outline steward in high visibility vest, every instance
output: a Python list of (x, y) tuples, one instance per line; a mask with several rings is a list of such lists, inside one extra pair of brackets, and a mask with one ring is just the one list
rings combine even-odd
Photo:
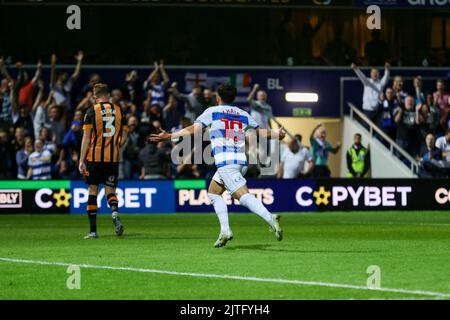
[(347, 158), (348, 177), (353, 178), (357, 178), (368, 177), (368, 173), (370, 169), (371, 164), (370, 163), (370, 150), (366, 148), (362, 144), (362, 138), (360, 134), (355, 134), (354, 139), (354, 143), (351, 148), (347, 151), (346, 160)]

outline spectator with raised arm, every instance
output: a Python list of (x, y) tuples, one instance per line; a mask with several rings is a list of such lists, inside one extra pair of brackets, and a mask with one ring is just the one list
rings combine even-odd
[(36, 66), (36, 71), (34, 76), (30, 81), (27, 72), (23, 70), (21, 63), (20, 62), (19, 74), (16, 85), (16, 87), (18, 90), (18, 101), (19, 105), (26, 105), (30, 110), (33, 106), (33, 99), (34, 89), (39, 83), (40, 78), (42, 73), (42, 64), (39, 60)]
[(67, 72), (64, 72), (57, 74), (56, 68), (57, 58), (56, 54), (52, 54), (51, 59), (51, 70), (50, 89), (54, 92), (53, 97), (55, 100), (56, 104), (64, 107), (68, 110), (71, 110), (71, 96), (73, 84), (77, 80), (80, 75), (84, 55), (83, 51), (79, 51), (74, 57), (76, 61), (76, 66), (70, 78)]
[[(165, 69), (163, 60), (160, 60), (160, 63), (154, 61), (154, 68), (144, 83), (143, 89), (148, 92), (148, 97), (149, 95), (152, 104), (157, 104), (161, 107), (165, 107), (166, 97), (166, 90), (169, 84), (170, 79)], [(160, 80), (162, 75), (162, 81)]]
[(76, 110), (79, 110), (84, 112), (93, 106), (95, 102), (94, 99), (92, 91), (87, 91), (85, 96), (78, 104), (76, 108)]
[[(179, 125), (182, 114), (179, 109), (178, 106), (178, 102), (173, 94), (170, 93), (169, 96), (167, 104), (166, 104), (162, 110), (162, 114), (163, 114), (165, 130), (171, 131), (172, 129), (173, 128)], [(175, 82), (172, 86), (172, 87), (177, 86)]]
[(33, 114), (34, 114), (33, 118), (34, 136), (38, 138), (41, 128), (45, 127), (50, 128), (50, 122), (47, 109), (50, 104), (52, 97), (52, 93), (51, 91), (46, 101), (43, 96), (44, 89), (44, 85), (42, 79), (38, 83), (38, 93), (36, 97), (35, 101), (33, 105)]
[(127, 73), (125, 77), (125, 81), (122, 85), (121, 89), (124, 99), (133, 104), (137, 106), (140, 106), (142, 102), (142, 90), (143, 86), (142, 82), (139, 78), (136, 70), (132, 70), (131, 72)]
[(331, 175), (328, 164), (329, 153), (337, 154), (341, 147), (340, 141), (334, 148), (327, 140), (327, 133), (325, 128), (321, 122), (313, 130), (310, 137), (311, 151), (314, 167), (312, 173), (312, 178), (329, 178)]
[(192, 89), (190, 94), (186, 95), (179, 92), (176, 86), (172, 86), (171, 91), (175, 98), (183, 103), (184, 103), (184, 111), (185, 109), (184, 117), (189, 118), (193, 123), (199, 115), (203, 113), (203, 96), (202, 89), (199, 85), (195, 85)]
[[(260, 88), (259, 84), (255, 84), (252, 89), (252, 90), (248, 96), (247, 101), (249, 103), (251, 110), (250, 114), (255, 120), (262, 129), (270, 129), (271, 125), (270, 120), (273, 116), (272, 110), (272, 106), (267, 103), (267, 92), (261, 89)], [(256, 100), (254, 99), (256, 93)]]
[(370, 77), (368, 79), (361, 70), (353, 63), (351, 67), (361, 81), (364, 87), (363, 98), (363, 104), (362, 108), (364, 113), (371, 121), (376, 122), (378, 114), (379, 99), (380, 95), (383, 91), (389, 80), (390, 68), (390, 64), (385, 62), (385, 71), (383, 76), (380, 80), (380, 73), (376, 68), (372, 68), (370, 73)]

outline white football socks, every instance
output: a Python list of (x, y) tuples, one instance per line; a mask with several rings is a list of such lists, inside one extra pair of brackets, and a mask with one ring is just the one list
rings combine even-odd
[(219, 220), (221, 228), (221, 233), (224, 233), (229, 234), (230, 231), (227, 206), (222, 196), (214, 194), (208, 193), (208, 196), (214, 208)]
[(256, 214), (265, 220), (269, 225), (273, 227), (272, 215), (271, 214), (265, 207), (261, 201), (256, 198), (253, 194), (249, 193), (247, 193), (241, 197), (239, 201), (241, 205), (245, 206), (246, 207), (252, 212)]

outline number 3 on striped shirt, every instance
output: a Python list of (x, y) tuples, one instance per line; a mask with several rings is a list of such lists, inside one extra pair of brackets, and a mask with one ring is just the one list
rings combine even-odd
[(110, 137), (115, 135), (116, 129), (114, 125), (113, 127), (113, 123), (115, 119), (115, 117), (111, 116), (104, 116), (106, 117), (102, 117), (103, 122), (105, 122), (105, 131), (107, 131), (103, 133), (103, 137)]

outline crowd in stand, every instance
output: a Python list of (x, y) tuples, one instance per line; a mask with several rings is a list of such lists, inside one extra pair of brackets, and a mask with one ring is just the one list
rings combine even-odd
[[(87, 83), (74, 85), (79, 80), (84, 54), (80, 51), (75, 56), (76, 67), (72, 74), (57, 71), (57, 55), (51, 55), (51, 72), (49, 84), (42, 80), (42, 64), (38, 61), (35, 74), (31, 77), (24, 69), (22, 63), (16, 63), (17, 75), (14, 79), (10, 74), (2, 57), (0, 59), (1, 84), (0, 96), (0, 179), (83, 179), (77, 169), (82, 136), (82, 127), (85, 111), (94, 105), (92, 87), (103, 80), (98, 74), (91, 74)], [(129, 129), (128, 139), (121, 152), (120, 179), (145, 179), (209, 177), (213, 172), (214, 166), (192, 164), (188, 160), (175, 165), (170, 159), (174, 143), (146, 144), (145, 139), (149, 134), (163, 129), (167, 131), (174, 131), (190, 125), (208, 107), (216, 104), (214, 92), (209, 88), (194, 86), (189, 94), (180, 93), (176, 82), (171, 82), (163, 61), (156, 62), (147, 78), (142, 82), (135, 70), (127, 73), (121, 87), (111, 89), (111, 101), (121, 107), (126, 118)], [(252, 115), (258, 119), (262, 127), (267, 127), (272, 113), (271, 107), (267, 103), (267, 94), (256, 85), (247, 100), (252, 107)], [(259, 175), (258, 168), (251, 168), (248, 174)], [(185, 155), (185, 159), (189, 159), (189, 155)]]
[[(92, 87), (103, 79), (97, 74), (92, 74), (87, 83), (77, 85), (81, 90), (74, 90), (74, 83), (79, 81), (84, 55), (80, 50), (74, 57), (76, 65), (72, 73), (57, 72), (57, 55), (51, 55), (50, 83), (45, 83), (42, 77), (42, 62), (37, 62), (35, 74), (30, 75), (25, 71), (21, 62), (16, 63), (17, 74), (15, 78), (11, 76), (2, 57), (0, 61), (1, 82), (0, 92), (0, 179), (82, 179), (77, 169), (82, 135), (83, 118), (87, 109), (93, 106)], [(153, 68), (146, 79), (142, 81), (135, 70), (127, 73), (121, 87), (111, 89), (111, 98), (113, 103), (120, 106), (127, 118), (130, 136), (122, 151), (122, 161), (120, 167), (120, 178), (127, 179), (194, 178), (211, 176), (214, 168), (206, 164), (196, 165), (186, 161), (176, 164), (169, 160), (173, 143), (146, 144), (145, 136), (160, 129), (172, 131), (189, 126), (208, 107), (216, 104), (213, 90), (195, 85), (189, 94), (180, 93), (176, 82), (172, 82), (164, 66), (164, 61), (154, 63)], [(390, 83), (390, 65), (386, 63), (383, 78), (378, 69), (372, 69), (368, 77), (353, 63), (353, 69), (364, 85), (363, 108), (365, 115), (377, 125), (395, 142), (421, 163), (421, 176), (446, 176), (450, 162), (450, 93), (446, 93), (445, 80), (437, 80), (435, 90), (429, 92), (423, 88), (423, 82), (420, 76), (413, 78), (414, 92), (405, 92), (403, 78), (397, 75)], [(332, 147), (326, 140), (326, 132), (323, 126), (318, 126), (310, 136), (311, 150), (302, 145), (300, 136), (294, 137), (283, 151), (277, 177), (282, 178), (305, 176), (326, 177), (330, 175), (327, 164), (329, 152), (336, 153), (340, 146)], [(255, 84), (248, 97), (248, 105), (252, 115), (263, 129), (269, 127), (273, 109), (267, 102), (267, 93)], [(256, 166), (250, 166), (249, 176), (259, 176), (259, 171)]]
[(437, 79), (435, 90), (428, 91), (424, 88), (422, 76), (414, 76), (413, 83), (414, 92), (405, 92), (403, 76), (396, 75), (390, 84), (390, 64), (386, 63), (383, 77), (380, 77), (380, 72), (376, 69), (370, 70), (370, 76), (366, 77), (356, 65), (352, 63), (352, 68), (364, 86), (362, 110), (366, 116), (412, 157), (418, 161), (421, 167), (420, 176), (425, 177), (449, 176), (450, 160), (450, 94), (446, 90), (446, 84), (444, 79)]

